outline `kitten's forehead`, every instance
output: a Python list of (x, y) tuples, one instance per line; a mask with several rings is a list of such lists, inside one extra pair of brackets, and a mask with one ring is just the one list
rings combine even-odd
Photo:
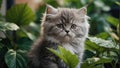
[(75, 15), (76, 9), (64, 8), (59, 8), (58, 11), (59, 15), (61, 19), (62, 20), (67, 23), (70, 23), (70, 20), (75, 18)]
[(76, 11), (76, 9), (64, 8), (59, 8), (58, 10), (61, 15), (61, 16), (66, 17), (64, 16), (69, 17), (73, 17)]

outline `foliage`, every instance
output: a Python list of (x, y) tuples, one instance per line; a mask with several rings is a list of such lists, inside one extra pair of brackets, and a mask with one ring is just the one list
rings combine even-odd
[(107, 21), (111, 23), (113, 26), (117, 27), (117, 26), (119, 22), (119, 20), (111, 16), (108, 16), (107, 19)]
[(31, 9), (29, 8), (27, 4), (20, 4), (12, 6), (7, 12), (6, 17), (6, 19), (7, 21), (16, 23), (16, 24), (21, 26), (25, 25), (29, 25), (27, 24), (31, 23), (31, 20), (32, 22), (35, 18), (35, 15)]
[(16, 30), (20, 28), (15, 24), (13, 23), (2, 22), (0, 22), (0, 31), (4, 31), (4, 32), (8, 30)]
[(0, 0), (0, 6), (1, 8), (2, 1), (3, 0)]
[[(64, 7), (80, 8), (85, 5), (88, 5), (88, 16), (92, 17), (91, 18), (89, 25), (90, 24), (91, 25), (90, 30), (90, 34), (85, 43), (85, 51), (84, 60), (82, 64), (82, 68), (120, 68), (120, 57), (119, 59), (120, 53), (120, 27), (119, 20), (117, 16), (112, 15), (111, 10), (114, 9), (118, 8), (120, 5), (120, 4), (119, 0), (109, 0), (109, 4), (107, 0), (42, 0), (41, 5), (39, 9), (36, 13), (36, 16), (35, 14), (27, 4), (20, 4), (14, 5), (9, 9), (7, 10), (6, 15), (7, 16), (2, 16), (2, 14), (0, 14), (0, 68), (27, 68), (27, 64), (28, 62), (27, 57), (27, 53), (29, 50), (31, 45), (36, 39), (39, 35), (40, 26), (39, 26), (41, 22), (40, 21), (42, 14), (45, 10), (45, 3), (47, 3), (55, 7), (61, 6)], [(58, 50), (48, 49), (51, 51), (60, 58), (71, 68), (75, 68), (79, 61), (77, 59), (76, 55), (73, 54), (61, 47), (58, 47)], [(1, 6), (2, 0), (0, 0), (0, 8)]]
[(5, 56), (5, 60), (9, 68), (27, 68), (27, 64), (24, 64), (28, 62), (27, 61), (25, 58), (24, 59), (26, 51), (20, 50), (14, 51), (13, 49), (9, 49)]
[(94, 57), (93, 58), (89, 58), (85, 61), (83, 62), (85, 63), (83, 63), (81, 68), (103, 68), (103, 65), (99, 65), (102, 64), (111, 62), (111, 59), (106, 58), (102, 58)]
[[(10, 8), (7, 12), (6, 17), (7, 22), (6, 22), (3, 20), (0, 21), (0, 65), (1, 63), (0, 68), (2, 64), (2, 67), (15, 68), (27, 68), (27, 52), (30, 48), (30, 44), (31, 45), (33, 41), (31, 40), (31, 36), (28, 36), (28, 32), (27, 28), (31, 26), (28, 25), (35, 19), (35, 15), (33, 11), (32, 12), (31, 8), (28, 7), (27, 4), (17, 4), (19, 5), (15, 5)], [(29, 35), (31, 34), (32, 35), (30, 32)], [(6, 64), (3, 64), (4, 63)]]
[[(86, 50), (87, 50), (93, 53), (93, 57), (96, 57), (100, 59), (100, 61), (102, 61), (101, 58), (104, 58), (105, 60), (105, 61), (101, 63), (103, 64), (104, 63), (112, 63), (112, 61), (117, 61), (119, 63), (118, 61), (120, 60), (119, 57), (120, 53), (119, 55), (119, 51), (120, 47), (119, 49), (119, 44), (110, 40), (105, 40), (100, 38), (92, 37), (88, 37), (89, 40), (86, 41), (86, 48), (85, 46)], [(93, 66), (91, 67), (94, 68), (96, 67), (92, 67), (95, 66), (97, 65), (95, 65), (94, 64), (94, 62), (93, 63), (92, 62)], [(112, 68), (118, 68), (113, 66), (115, 65), (112, 65)], [(86, 61), (88, 62), (90, 61), (88, 61), (86, 59), (85, 63)], [(109, 61), (107, 62), (107, 58)], [(95, 62), (95, 64), (98, 63), (96, 62)], [(84, 63), (83, 64), (84, 66)], [(103, 65), (102, 66), (103, 68)]]
[(61, 59), (66, 63), (66, 65), (70, 66), (68, 67), (71, 68), (75, 68), (79, 62), (77, 55), (71, 53), (71, 52), (60, 46), (59, 45), (58, 50), (56, 50), (49, 48), (47, 49), (49, 50)]

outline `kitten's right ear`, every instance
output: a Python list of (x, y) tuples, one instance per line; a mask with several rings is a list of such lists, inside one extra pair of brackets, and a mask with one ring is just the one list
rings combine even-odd
[(57, 13), (57, 9), (53, 7), (52, 6), (47, 4), (46, 7), (46, 13), (49, 14), (56, 14)]
[(87, 9), (85, 5), (84, 7), (83, 7), (78, 10), (78, 14), (82, 16), (85, 16), (87, 13)]

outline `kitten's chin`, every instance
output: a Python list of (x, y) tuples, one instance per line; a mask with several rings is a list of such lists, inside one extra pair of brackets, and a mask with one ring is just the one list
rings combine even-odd
[(68, 35), (64, 36), (63, 40), (62, 38), (61, 41), (64, 42), (70, 42), (71, 39), (70, 36), (66, 36)]

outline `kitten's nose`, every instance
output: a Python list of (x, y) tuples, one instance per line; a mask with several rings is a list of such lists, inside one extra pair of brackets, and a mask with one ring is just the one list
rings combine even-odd
[(66, 33), (69, 33), (69, 30), (65, 30)]

